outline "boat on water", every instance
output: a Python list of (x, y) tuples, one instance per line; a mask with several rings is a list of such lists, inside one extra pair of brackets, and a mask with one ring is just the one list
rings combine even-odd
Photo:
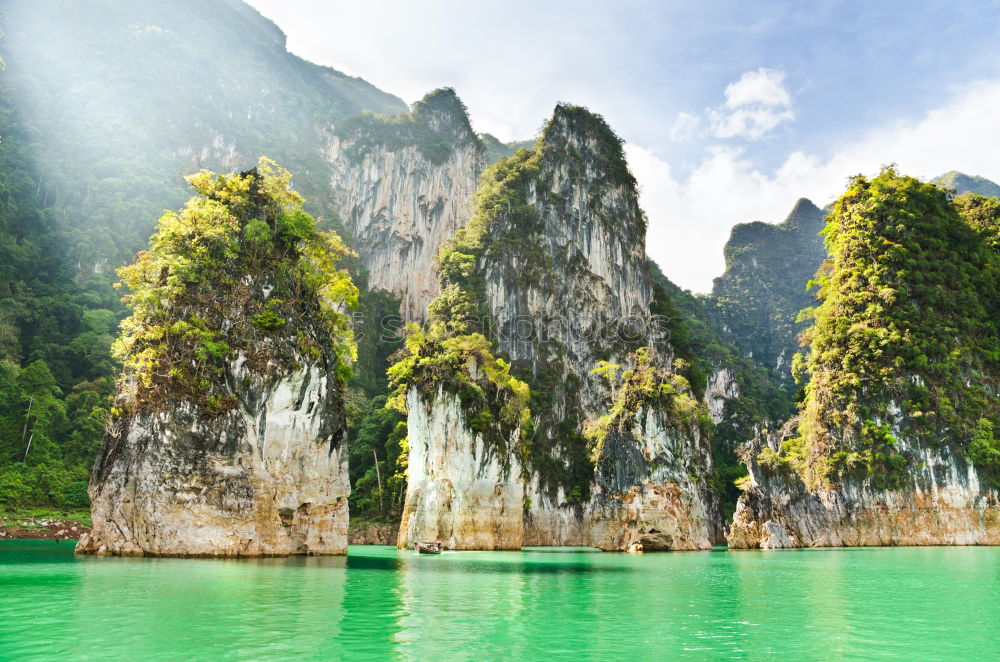
[(415, 543), (416, 550), (421, 554), (441, 554), (443, 549), (443, 544), (439, 541), (434, 542), (419, 542)]

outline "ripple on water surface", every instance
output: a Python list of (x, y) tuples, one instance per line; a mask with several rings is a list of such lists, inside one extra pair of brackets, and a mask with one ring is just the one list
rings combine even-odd
[(632, 555), (598, 553), (585, 549), (508, 552), (454, 552), (423, 556), (389, 547), (351, 547), (348, 557), (235, 560), (132, 559), (73, 557), (71, 545), (48, 542), (0, 541), (0, 659), (394, 659), (713, 659), (770, 659), (777, 656), (822, 659), (999, 659), (996, 617), (1000, 610), (1000, 549), (979, 547), (804, 550), (765, 552), (702, 552)]

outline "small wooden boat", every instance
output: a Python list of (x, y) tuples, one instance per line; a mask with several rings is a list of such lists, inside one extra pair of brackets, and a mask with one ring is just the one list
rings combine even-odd
[(439, 541), (435, 542), (419, 542), (415, 543), (415, 547), (420, 554), (442, 554), (443, 544)]

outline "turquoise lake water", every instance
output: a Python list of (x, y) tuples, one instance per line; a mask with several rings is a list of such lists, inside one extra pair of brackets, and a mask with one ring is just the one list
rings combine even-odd
[(373, 660), (550, 660), (791, 659), (1000, 660), (1000, 548), (903, 548), (669, 553), (637, 555), (584, 552), (457, 552), (425, 557), (387, 547), (351, 547), (348, 557), (238, 560), (133, 559), (74, 557), (70, 543), (0, 541), (0, 660), (262, 660), (285, 659)]

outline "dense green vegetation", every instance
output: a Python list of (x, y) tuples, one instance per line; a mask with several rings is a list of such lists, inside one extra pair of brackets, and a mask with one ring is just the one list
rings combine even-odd
[(590, 444), (591, 459), (598, 468), (610, 459), (605, 457), (604, 446), (607, 435), (612, 431), (631, 435), (631, 427), (641, 408), (650, 407), (667, 413), (667, 420), (671, 426), (682, 434), (707, 436), (711, 432), (713, 425), (705, 404), (692, 395), (690, 383), (679, 373), (684, 370), (686, 361), (677, 358), (671, 371), (658, 367), (648, 348), (640, 348), (627, 358), (629, 367), (622, 370), (620, 386), (617, 373), (621, 366), (602, 361), (593, 372), (606, 378), (615, 390), (615, 396), (607, 414), (585, 424), (584, 435)]
[(78, 274), (66, 257), (69, 246), (55, 219), (56, 214), (40, 189), (42, 176), (36, 164), (36, 147), (21, 114), (13, 104), (6, 72), (0, 75), (0, 304), (0, 509), (45, 504), (68, 508), (87, 506), (87, 478), (102, 434), (115, 371), (109, 350), (119, 318), (117, 295), (100, 275)]
[(489, 165), (495, 163), (501, 159), (511, 157), (521, 149), (530, 149), (534, 148), (535, 140), (515, 141), (504, 143), (491, 134), (485, 133), (481, 133), (477, 135), (486, 152), (486, 161)]
[(986, 197), (971, 193), (964, 193), (954, 199), (954, 203), (962, 216), (970, 226), (980, 234), (986, 244), (994, 250), (1000, 250), (1000, 199)]
[[(1000, 449), (993, 431), (1000, 422), (1000, 405), (996, 396), (1000, 381), (1000, 274), (997, 254), (965, 219), (945, 191), (887, 168), (875, 178), (855, 177), (848, 191), (837, 201), (825, 232), (830, 259), (816, 277), (821, 303), (807, 315), (814, 322), (805, 335), (811, 351), (808, 357), (797, 357), (797, 370), (808, 379), (799, 438), (786, 443), (785, 461), (802, 475), (808, 486), (820, 485), (834, 477), (860, 471), (888, 485), (909, 462), (892, 433), (897, 422), (907, 439), (933, 445), (950, 444), (963, 448), (987, 475), (998, 476)], [(902, 410), (898, 422), (889, 410), (892, 402)]]
[(345, 154), (359, 163), (371, 149), (379, 146), (394, 152), (409, 146), (416, 146), (428, 161), (436, 165), (442, 165), (454, 150), (464, 144), (475, 144), (482, 147), (480, 140), (469, 123), (467, 109), (452, 88), (440, 88), (429, 93), (422, 99), (414, 103), (410, 112), (393, 115), (375, 113), (368, 111), (348, 117), (337, 123), (335, 132), (345, 143)]
[[(135, 262), (118, 270), (124, 285), (131, 291), (123, 298), (133, 313), (122, 324), (122, 333), (113, 350), (124, 366), (113, 416), (163, 407), (182, 399), (197, 405), (206, 416), (219, 414), (238, 406), (238, 399), (224, 378), (225, 368), (239, 356), (250, 371), (261, 374), (321, 360), (346, 384), (357, 353), (346, 309), (357, 306), (358, 292), (349, 275), (338, 267), (338, 261), (349, 252), (339, 235), (317, 231), (314, 219), (302, 210), (302, 198), (290, 188), (291, 175), (264, 158), (253, 170), (231, 176), (204, 171), (187, 179), (197, 193), (179, 213), (168, 213), (161, 218), (148, 250), (140, 253)], [(294, 334), (295, 343), (275, 341)]]

